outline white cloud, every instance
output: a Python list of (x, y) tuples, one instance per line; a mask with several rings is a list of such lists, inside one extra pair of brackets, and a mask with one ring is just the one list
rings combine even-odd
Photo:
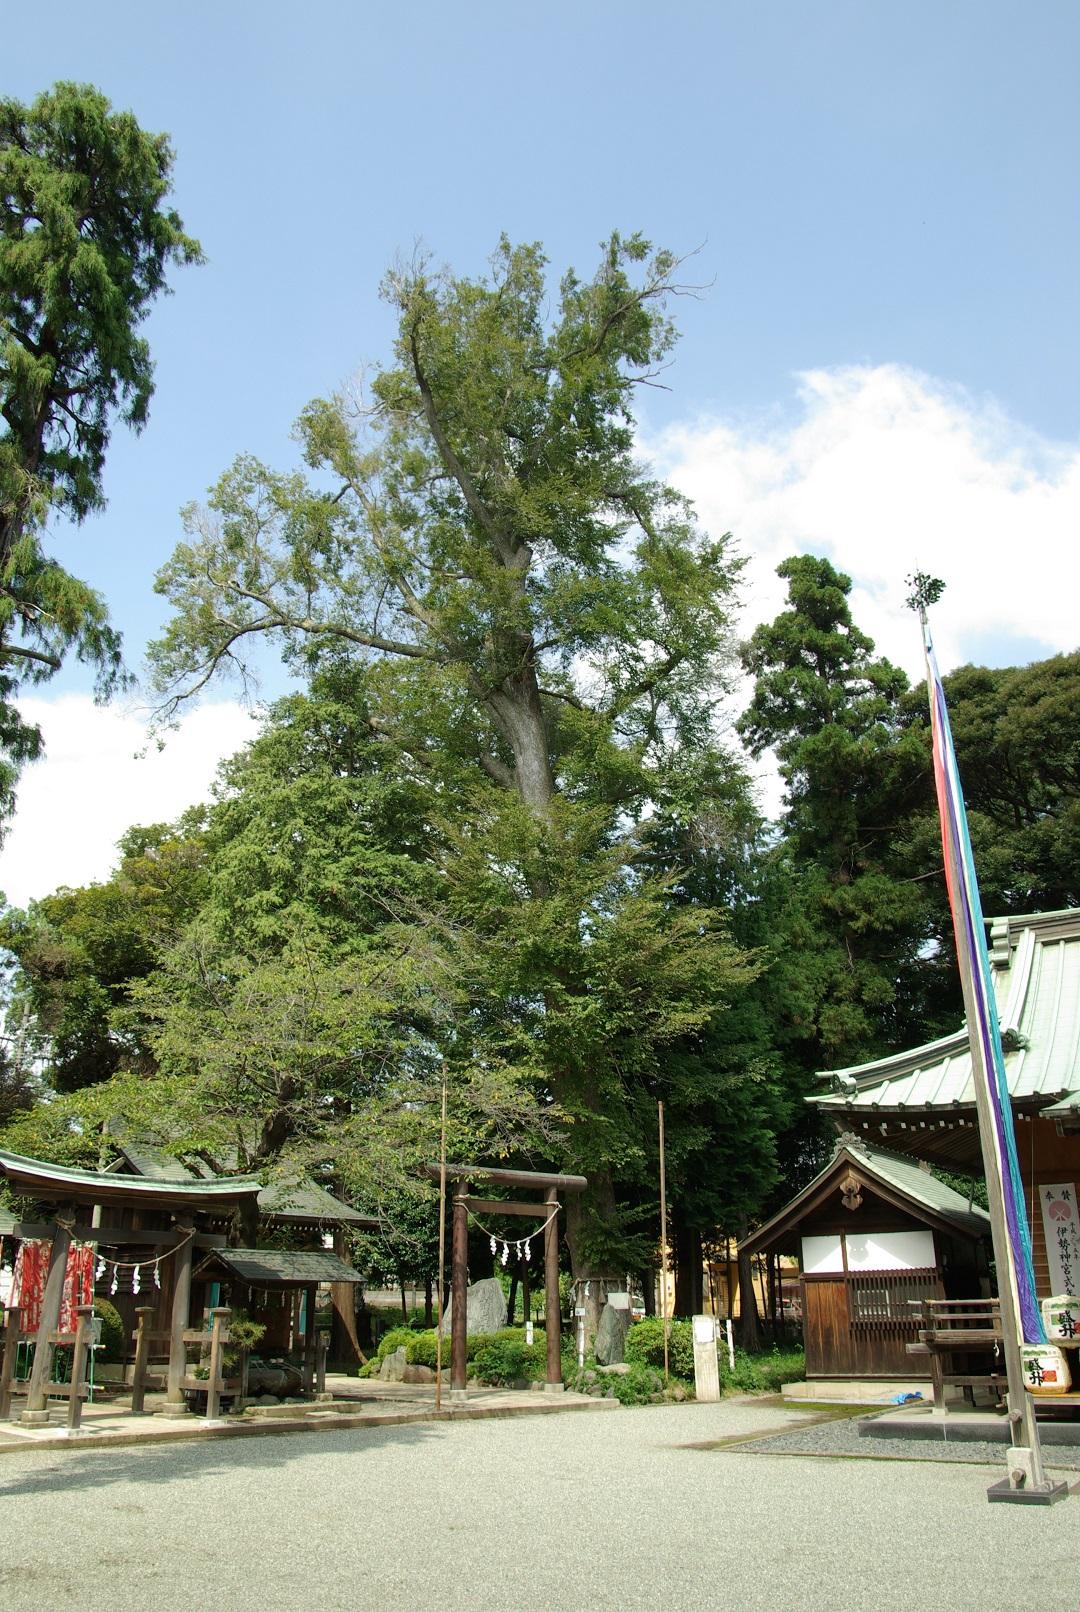
[(915, 619), (904, 605), (906, 576), (919, 569), (944, 578), (948, 589), (931, 617), (939, 660), (944, 670), (970, 659), (1007, 664), (1078, 646), (1077, 590), (1080, 583), (1080, 445), (1048, 443), (1008, 418), (1000, 408), (910, 369), (888, 366), (815, 371), (800, 375), (796, 416), (788, 421), (713, 419), (668, 429), (643, 444), (658, 469), (693, 498), (708, 530), (731, 530), (748, 558), (746, 632), (782, 609), (785, 592), (774, 567), (792, 552), (820, 552), (853, 577), (852, 609), (856, 622), (874, 638), (879, 650), (917, 676), (921, 675), (921, 647)]
[(161, 751), (147, 747), (145, 715), (116, 706), (98, 707), (85, 695), (65, 695), (53, 701), (29, 697), (18, 702), (24, 719), (41, 725), (46, 747), (45, 759), (25, 769), (19, 785), (16, 816), (0, 854), (0, 890), (18, 907), (63, 885), (75, 886), (107, 878), (116, 861), (116, 841), (132, 825), (172, 820), (188, 806), (207, 798), (218, 762), (255, 736), (250, 712), (235, 702), (208, 703), (187, 715)]

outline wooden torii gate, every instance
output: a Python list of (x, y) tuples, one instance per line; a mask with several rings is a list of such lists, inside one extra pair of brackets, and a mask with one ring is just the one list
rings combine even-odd
[[(466, 1391), (467, 1361), (468, 1218), (469, 1212), (535, 1218), (544, 1222), (545, 1318), (547, 1357), (546, 1391), (556, 1393), (563, 1391), (561, 1364), (561, 1318), (559, 1296), (558, 1226), (559, 1194), (582, 1192), (588, 1186), (587, 1177), (460, 1164), (445, 1166), (445, 1180), (454, 1183), (451, 1256), (451, 1394), (463, 1397)], [(471, 1194), (470, 1186), (475, 1183), (521, 1188), (545, 1189), (543, 1201), (526, 1202), (480, 1198)], [(441, 1180), (441, 1166), (428, 1164), (425, 1172), (436, 1181)]]

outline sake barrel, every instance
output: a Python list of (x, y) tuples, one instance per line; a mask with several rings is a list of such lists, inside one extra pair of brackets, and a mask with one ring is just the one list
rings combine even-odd
[(1068, 1392), (1070, 1387), (1070, 1375), (1064, 1351), (1052, 1343), (1038, 1345), (1023, 1345), (1020, 1350), (1022, 1370), (1025, 1386), (1031, 1394), (1060, 1394)]
[(1044, 1326), (1049, 1340), (1054, 1341), (1063, 1340), (1067, 1341), (1080, 1340), (1080, 1298), (1072, 1295), (1060, 1295), (1041, 1300), (1041, 1309)]

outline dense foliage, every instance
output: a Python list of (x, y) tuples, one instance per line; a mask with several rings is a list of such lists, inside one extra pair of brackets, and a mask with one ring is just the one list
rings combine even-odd
[[(703, 534), (688, 504), (634, 458), (633, 394), (670, 352), (678, 262), (635, 237), (611, 236), (590, 279), (567, 273), (553, 298), (539, 247), (500, 243), (486, 280), (432, 273), (422, 262), (386, 282), (398, 329), (393, 358), (364, 395), (315, 401), (298, 424), (306, 470), (279, 472), (243, 456), (184, 517), (186, 536), (158, 580), (173, 612), (154, 659), (168, 713), (269, 637), (297, 677), (246, 747), (222, 767), (211, 800), (175, 824), (130, 829), (111, 879), (3, 914), (12, 1048), (0, 1067), (0, 1122), (8, 1146), (70, 1163), (106, 1163), (121, 1129), (182, 1157), (285, 1179), (314, 1174), (381, 1221), (351, 1252), (371, 1281), (424, 1285), (436, 1266), (434, 1195), (419, 1167), (437, 1155), (445, 1089), (449, 1156), (571, 1168), (589, 1176), (589, 1193), (566, 1204), (574, 1275), (647, 1279), (658, 1248), (657, 1101), (664, 1102), (678, 1308), (697, 1311), (704, 1243), (734, 1237), (813, 1172), (826, 1146), (803, 1102), (817, 1072), (904, 1046), (956, 1023), (923, 697), (852, 621), (849, 579), (814, 555), (786, 560), (787, 607), (741, 649), (753, 692), (738, 729), (751, 756), (774, 753), (787, 789), (780, 823), (762, 822), (735, 741), (719, 737), (740, 565), (728, 539)], [(78, 518), (96, 506), (110, 419), (144, 420), (152, 371), (136, 327), (171, 263), (198, 255), (164, 202), (172, 154), (93, 93), (63, 86), (33, 109), (0, 108), (0, 150), (11, 213), (0, 247), (5, 437), (0, 438), (0, 591), (15, 599), (50, 505)], [(1079, 655), (1018, 670), (961, 669), (946, 681), (988, 911), (1074, 903), (1080, 826)], [(0, 620), (0, 686), (61, 652), (35, 637), (33, 608), (14, 605)], [(82, 238), (78, 199), (91, 158), (128, 199), (129, 238), (109, 212)], [(105, 668), (119, 665), (102, 606), (84, 597), (70, 637)], [(654, 1394), (658, 1322), (631, 1329), (629, 1397)], [(508, 1381), (534, 1361), (517, 1334), (486, 1341), (476, 1369)], [(688, 1322), (671, 1332), (675, 1374), (693, 1377)], [(435, 1343), (407, 1332), (409, 1359), (427, 1364)]]
[(41, 732), (23, 721), (13, 701), (20, 687), (51, 678), (69, 652), (96, 669), (99, 694), (106, 696), (122, 676), (120, 642), (100, 593), (63, 569), (45, 548), (46, 521), (59, 515), (77, 523), (103, 505), (102, 473), (114, 417), (139, 430), (146, 422), (154, 380), (148, 343), (138, 329), (165, 284), (170, 264), (197, 261), (201, 251), (167, 203), (173, 156), (167, 137), (145, 133), (130, 113), (114, 113), (104, 95), (89, 87), (62, 82), (27, 107), (12, 99), (0, 101), (0, 816), (10, 812), (18, 769), (41, 752)]

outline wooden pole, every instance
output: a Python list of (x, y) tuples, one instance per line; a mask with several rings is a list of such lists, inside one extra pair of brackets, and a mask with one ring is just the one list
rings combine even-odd
[(166, 1395), (162, 1410), (165, 1415), (182, 1415), (188, 1409), (183, 1386), (187, 1370), (187, 1358), (184, 1334), (189, 1324), (190, 1311), (194, 1224), (190, 1221), (179, 1221), (176, 1228), (187, 1235), (187, 1240), (177, 1248), (174, 1258), (173, 1287), (170, 1332), (170, 1346)]
[(661, 1235), (662, 1268), (661, 1273), (661, 1308), (663, 1331), (664, 1380), (669, 1379), (669, 1323), (667, 1293), (668, 1247), (667, 1230), (666, 1173), (664, 1114), (663, 1101), (658, 1101), (660, 1188)]
[(451, 1391), (457, 1397), (464, 1397), (466, 1391), (467, 1371), (467, 1289), (468, 1267), (468, 1182), (460, 1179), (455, 1186), (453, 1202), (451, 1268), (451, 1293), (452, 1313), (451, 1336)]
[(48, 1423), (47, 1401), (53, 1354), (51, 1336), (58, 1328), (67, 1268), (67, 1257), (71, 1242), (71, 1223), (58, 1218), (52, 1243), (49, 1269), (44, 1292), (26, 1403), (20, 1420), (29, 1423)]
[(135, 1356), (133, 1372), (131, 1412), (135, 1414), (143, 1414), (145, 1399), (145, 1378), (149, 1347), (150, 1318), (154, 1315), (154, 1306), (140, 1306), (135, 1311), (137, 1318), (137, 1329), (135, 1335)]
[(544, 1233), (545, 1279), (545, 1313), (547, 1368), (546, 1391), (559, 1392), (563, 1389), (561, 1366), (561, 1309), (559, 1296), (558, 1211), (557, 1188), (553, 1186), (546, 1189), (545, 1200), (549, 1207), (549, 1220)]
[(312, 1395), (315, 1391), (317, 1356), (316, 1306), (317, 1300), (317, 1286), (310, 1285), (305, 1288), (305, 1320), (303, 1382), (305, 1391)]
[(213, 1421), (217, 1419), (220, 1407), (222, 1372), (222, 1352), (224, 1344), (229, 1340), (226, 1325), (231, 1313), (229, 1307), (216, 1307), (211, 1312), (212, 1323), (207, 1392), (207, 1421)]
[(21, 1314), (19, 1307), (12, 1307), (7, 1310), (5, 1320), (3, 1365), (0, 1369), (0, 1421), (9, 1420), (17, 1350), (22, 1337), (20, 1322)]
[(83, 1381), (86, 1369), (87, 1352), (94, 1312), (92, 1305), (78, 1306), (67, 1415), (67, 1426), (69, 1431), (77, 1431), (81, 1424), (83, 1400), (85, 1392)]
[(438, 1259), (437, 1291), (438, 1303), (437, 1343), (435, 1390), (435, 1409), (441, 1408), (442, 1396), (442, 1349), (444, 1332), (445, 1286), (446, 1181), (447, 1082), (445, 1065), (442, 1074), (440, 1152)]

